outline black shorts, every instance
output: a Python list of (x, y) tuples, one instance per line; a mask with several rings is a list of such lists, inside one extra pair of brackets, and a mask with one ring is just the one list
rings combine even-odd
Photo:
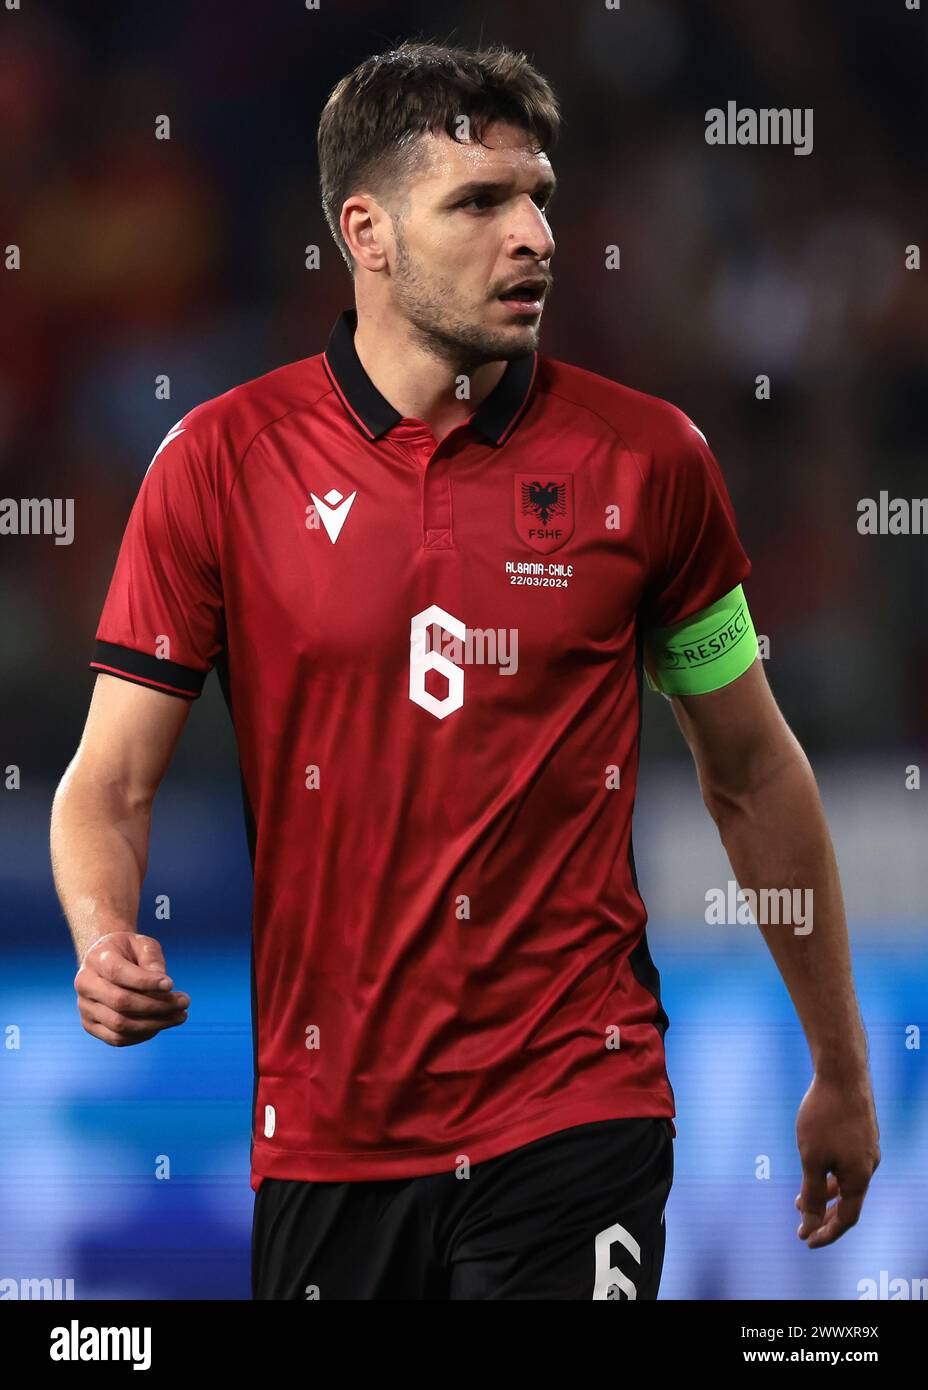
[(665, 1244), (664, 1209), (673, 1179), (673, 1141), (670, 1121), (658, 1117), (609, 1120), (570, 1127), (473, 1166), (465, 1179), (450, 1172), (396, 1180), (325, 1182), (264, 1178), (256, 1195), (252, 1239), (252, 1292), (260, 1300), (369, 1299), (656, 1299)]

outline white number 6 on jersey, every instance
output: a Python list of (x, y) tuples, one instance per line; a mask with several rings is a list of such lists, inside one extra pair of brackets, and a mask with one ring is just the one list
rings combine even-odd
[[(411, 618), (410, 640), (409, 698), (438, 719), (443, 719), (463, 705), (464, 697), (464, 671), (439, 652), (426, 650), (426, 638), (429, 627), (435, 623), (463, 643), (466, 639), (466, 625), (435, 604)], [(425, 677), (428, 670), (437, 670), (448, 679), (448, 693), (440, 700), (425, 689)]]

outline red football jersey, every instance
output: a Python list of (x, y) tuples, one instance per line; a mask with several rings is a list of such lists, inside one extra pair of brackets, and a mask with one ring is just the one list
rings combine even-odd
[(662, 1043), (667, 1021), (645, 935), (646, 913), (636, 885), (631, 836), (640, 726), (642, 634), (649, 624), (668, 626), (714, 602), (750, 573), (720, 471), (701, 434), (675, 406), (537, 354), (513, 361), (478, 410), (437, 444), (425, 422), (400, 416), (368, 378), (354, 350), (354, 311), (335, 324), (326, 352), (279, 368), (194, 409), (168, 433), (139, 488), (98, 628), (94, 668), (192, 699), (215, 664), (229, 705), (239, 750), (254, 866), (253, 1003), (256, 1060), (251, 1186), (266, 1176), (308, 1180), (397, 1178), (451, 1169), (463, 1154), (476, 1163), (571, 1125), (604, 1119), (675, 1114)]

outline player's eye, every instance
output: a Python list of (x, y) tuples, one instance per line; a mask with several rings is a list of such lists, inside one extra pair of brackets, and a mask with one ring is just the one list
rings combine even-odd
[(472, 208), (476, 210), (484, 210), (493, 205), (493, 198), (488, 194), (480, 194), (467, 199), (458, 205), (463, 208)]

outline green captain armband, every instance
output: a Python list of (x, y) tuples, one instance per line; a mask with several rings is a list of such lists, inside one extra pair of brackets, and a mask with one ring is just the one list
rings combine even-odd
[(729, 684), (746, 671), (758, 655), (758, 642), (741, 584), (724, 596), (683, 621), (668, 627), (651, 629), (645, 633), (645, 670), (648, 686), (668, 696), (708, 693)]

